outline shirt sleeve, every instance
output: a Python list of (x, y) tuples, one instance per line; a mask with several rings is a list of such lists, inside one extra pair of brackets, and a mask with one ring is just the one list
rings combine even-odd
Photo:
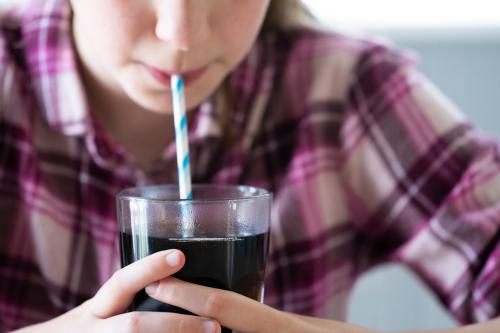
[(484, 135), (465, 118), (463, 114), (408, 62), (396, 52), (381, 46), (374, 46), (362, 54), (356, 67), (348, 99), (349, 108), (342, 127), (342, 148), (344, 157), (342, 162), (343, 186), (349, 210), (362, 238), (359, 265), (361, 272), (381, 262), (394, 261), (406, 264), (428, 284), (451, 313), (462, 323), (481, 322), (500, 316), (500, 152), (498, 143)]

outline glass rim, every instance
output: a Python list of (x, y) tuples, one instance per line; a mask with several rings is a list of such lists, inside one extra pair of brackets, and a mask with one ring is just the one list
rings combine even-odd
[(241, 202), (250, 201), (261, 199), (272, 199), (273, 193), (263, 188), (247, 185), (230, 185), (208, 184), (193, 184), (192, 187), (193, 191), (197, 189), (204, 189), (233, 190), (235, 189), (241, 193), (248, 193), (249, 195), (238, 197), (228, 195), (226, 196), (214, 198), (192, 199), (168, 198), (147, 198), (141, 195), (140, 191), (149, 190), (172, 190), (179, 191), (178, 185), (169, 184), (155, 185), (130, 187), (122, 190), (116, 194), (117, 200), (132, 200), (162, 203), (168, 203), (172, 204), (185, 203), (193, 204), (222, 203), (229, 201)]

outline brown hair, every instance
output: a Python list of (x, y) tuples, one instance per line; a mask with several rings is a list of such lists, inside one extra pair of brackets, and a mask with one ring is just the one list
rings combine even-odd
[[(302, 28), (320, 28), (319, 23), (305, 6), (301, 0), (271, 0), (269, 6), (263, 25), (261, 29), (261, 33), (265, 33), (269, 31), (277, 31), (284, 32)], [(217, 102), (222, 124), (224, 141), (226, 145), (231, 145), (234, 134), (230, 122), (230, 118), (229, 106), (231, 103), (229, 84), (227, 78), (222, 84), (217, 95)]]
[(264, 31), (272, 29), (285, 30), (290, 30), (305, 27), (317, 27), (318, 23), (317, 22), (311, 13), (302, 2), (301, 0), (271, 0), (267, 14), (262, 29)]

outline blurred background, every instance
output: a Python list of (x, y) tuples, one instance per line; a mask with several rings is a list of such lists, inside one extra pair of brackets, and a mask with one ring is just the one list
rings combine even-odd
[[(401, 47), (415, 50), (421, 57), (420, 69), (485, 132), (498, 137), (500, 133), (500, 12), (497, 8), (498, 0), (421, 0), (417, 1), (383, 0), (303, 0), (315, 16), (329, 27), (354, 33), (386, 37)], [(433, 329), (455, 327), (456, 323), (439, 304), (436, 299), (422, 283), (406, 268), (396, 265), (389, 265), (373, 270), (360, 279), (352, 295), (348, 321), (384, 331), (396, 331), (410, 329)], [(23, 0), (0, 0), (0, 9), (14, 2)]]
[[(411, 1), (389, 0), (303, 0), (315, 16), (329, 27), (354, 33), (388, 38), (400, 47), (412, 49), (420, 55), (420, 69), (475, 123), (490, 135), (500, 137), (500, 13), (497, 0), (427, 0)], [(449, 328), (458, 325), (440, 305), (435, 297), (419, 279), (403, 266), (387, 265), (367, 273), (357, 284), (351, 298), (348, 321), (384, 331)]]

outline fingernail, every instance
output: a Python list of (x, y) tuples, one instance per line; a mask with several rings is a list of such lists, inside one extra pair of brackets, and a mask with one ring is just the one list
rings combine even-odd
[(146, 287), (145, 290), (148, 294), (153, 295), (155, 294), (159, 284), (158, 282), (155, 282), (151, 284)]
[(172, 267), (175, 267), (179, 265), (181, 259), (180, 254), (178, 251), (174, 251), (174, 252), (169, 253), (166, 257), (167, 264)]
[(217, 328), (218, 324), (213, 321), (208, 320), (203, 322), (202, 327), (204, 333), (215, 333), (217, 332)]

